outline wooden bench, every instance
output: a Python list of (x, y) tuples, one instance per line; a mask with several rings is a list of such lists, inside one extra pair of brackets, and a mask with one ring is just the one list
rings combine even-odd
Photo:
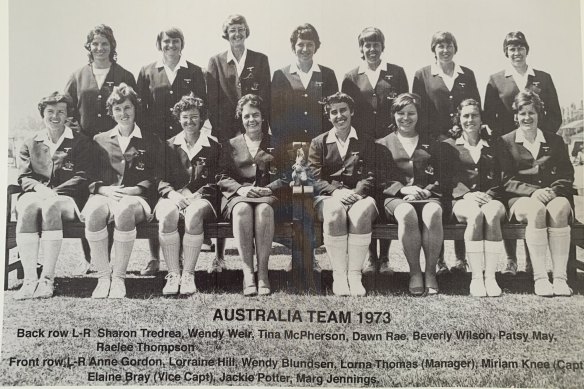
[[(322, 224), (314, 224), (314, 229), (304, 228), (306, 221), (302, 219), (302, 208), (312, 206), (312, 195), (308, 193), (294, 193), (293, 198), (293, 214), (292, 221), (287, 223), (277, 223), (275, 231), (274, 241), (290, 248), (292, 252), (292, 264), (291, 281), (293, 288), (299, 291), (320, 292), (320, 279), (315, 280), (313, 272), (313, 248), (311, 243), (314, 232), (318, 246), (322, 244)], [(20, 187), (13, 185), (8, 186), (5, 270), (4, 290), (8, 288), (8, 276), (11, 271), (16, 270), (18, 279), (23, 278), (23, 272), (20, 260), (9, 264), (9, 250), (16, 247), (16, 222), (10, 221), (11, 199), (12, 195), (20, 192)], [(575, 282), (577, 269), (584, 270), (584, 262), (576, 259), (576, 246), (584, 248), (584, 224), (577, 223), (572, 226), (572, 239), (568, 269), (569, 282)], [(222, 222), (205, 224), (205, 233), (208, 238), (233, 238), (231, 223)], [(373, 229), (372, 237), (378, 239), (397, 240), (397, 226), (390, 224), (376, 224)], [(463, 240), (466, 226), (462, 224), (444, 225), (444, 240)], [(504, 239), (525, 239), (525, 225), (519, 224), (507, 224), (503, 226)], [(143, 223), (137, 226), (137, 239), (154, 238), (158, 236), (158, 223)], [(84, 224), (80, 222), (66, 223), (64, 229), (64, 238), (80, 238), (84, 236)]]

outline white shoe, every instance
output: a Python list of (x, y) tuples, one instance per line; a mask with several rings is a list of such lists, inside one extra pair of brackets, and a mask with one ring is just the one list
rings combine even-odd
[(554, 290), (552, 284), (548, 281), (550, 280), (543, 278), (545, 279), (541, 279), (535, 280), (534, 284), (535, 294), (539, 296), (549, 297), (554, 295)]
[(20, 289), (15, 293), (14, 298), (16, 300), (21, 300), (30, 299), (34, 297), (34, 293), (36, 289), (38, 284), (38, 280), (25, 280)]
[(554, 278), (553, 283), (553, 294), (557, 296), (571, 296), (573, 292), (572, 290), (564, 279)]
[(159, 272), (160, 264), (160, 260), (152, 259), (147, 263), (147, 264), (139, 273), (143, 276), (152, 276)]
[(126, 294), (125, 279), (117, 277), (112, 277), (111, 282), (108, 298), (113, 299), (118, 299), (125, 298)]
[(362, 284), (362, 279), (361, 274), (357, 275), (352, 274), (354, 275), (349, 274), (348, 279), (349, 288), (350, 290), (350, 294), (353, 296), (364, 296), (366, 295), (366, 291)]
[(198, 292), (195, 282), (194, 275), (194, 274), (189, 273), (184, 271), (180, 280), (180, 294), (183, 295), (191, 295)]
[(34, 293), (33, 298), (49, 298), (53, 296), (54, 292), (54, 281), (51, 279), (45, 278), (43, 277), (38, 283), (38, 285)]
[(487, 295), (487, 296), (492, 297), (497, 297), (501, 295), (502, 291), (497, 282), (495, 278), (488, 278), (486, 279), (485, 280), (485, 287)]
[(483, 279), (482, 277), (480, 278), (472, 279), (470, 285), (470, 292), (471, 296), (476, 297), (486, 297), (487, 293), (485, 288), (485, 284)]
[(170, 272), (166, 275), (165, 279), (167, 280), (165, 285), (163, 289), (163, 295), (174, 295), (178, 294), (181, 281), (181, 277), (179, 273)]
[(368, 256), (366, 260), (363, 263), (362, 270), (362, 274), (370, 274), (375, 273), (376, 268), (375, 265), (372, 260), (371, 256)]
[(97, 299), (102, 299), (107, 298), (110, 290), (111, 280), (108, 275), (108, 277), (106, 278), (99, 278), (97, 284), (97, 285), (92, 294), (92, 298)]
[(332, 289), (334, 294), (338, 296), (349, 296), (351, 293), (348, 283), (348, 279), (347, 278), (346, 273), (343, 275), (339, 274), (335, 274), (334, 270), (333, 273), (333, 282)]
[(226, 269), (226, 266), (225, 261), (223, 258), (215, 257), (209, 264), (207, 271), (209, 273), (217, 272), (218, 273), (223, 271), (221, 270)]
[(83, 260), (79, 261), (71, 270), (71, 274), (74, 276), (82, 276), (87, 274), (88, 272), (90, 267), (90, 263), (83, 259)]

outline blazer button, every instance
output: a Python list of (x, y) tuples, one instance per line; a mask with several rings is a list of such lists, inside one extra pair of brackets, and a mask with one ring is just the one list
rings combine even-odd
[(474, 183), (471, 187), (471, 189), (476, 189), (477, 185), (475, 184)]
[(308, 112), (305, 111), (304, 114), (305, 116), (308, 115)]
[(306, 133), (308, 133), (308, 131), (306, 130), (303, 131)]
[(374, 93), (371, 95), (374, 97), (378, 96)]
[(474, 171), (477, 172), (478, 170), (477, 166), (476, 168), (475, 166)]
[(254, 163), (251, 165), (254, 167), (257, 165)]
[(96, 116), (101, 117), (102, 117), (102, 115), (100, 113)]
[(173, 112), (173, 108), (169, 108), (169, 111), (172, 112)]
[(102, 95), (98, 95), (97, 98), (100, 99), (102, 98)]
[(308, 98), (308, 94), (307, 94), (302, 95), (306, 98), (307, 96)]
[(373, 111), (373, 114), (376, 115), (377, 113), (377, 111)]
[(169, 129), (172, 130), (173, 128), (173, 126), (169, 126)]
[(172, 95), (173, 93), (172, 89), (169, 93)]
[(452, 100), (453, 98), (453, 96), (451, 95), (449, 95), (449, 99)]

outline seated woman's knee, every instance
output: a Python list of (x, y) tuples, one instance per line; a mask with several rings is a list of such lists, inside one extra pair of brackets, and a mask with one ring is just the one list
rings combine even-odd
[(496, 200), (493, 200), (481, 207), (485, 222), (489, 225), (500, 224), (505, 217), (506, 213), (504, 205), (500, 201)]
[(393, 215), (399, 225), (400, 224), (410, 227), (416, 227), (417, 229), (418, 223), (418, 216), (416, 211), (414, 207), (410, 204), (406, 203), (402, 203), (395, 208)]
[(571, 216), (572, 212), (571, 206), (568, 200), (564, 197), (557, 197), (549, 202), (546, 206), (547, 213), (551, 224), (567, 224)]
[(172, 207), (168, 206), (160, 206), (160, 203), (156, 210), (156, 216), (158, 220), (159, 224), (159, 231), (165, 233), (172, 232), (176, 230), (178, 225), (179, 217), (179, 212), (177, 207), (173, 205)]
[(242, 219), (249, 220), (251, 221), (253, 214), (253, 210), (251, 206), (251, 205), (242, 202), (235, 205), (232, 210), (232, 218), (235, 219)]
[(347, 213), (345, 208), (340, 201), (338, 201), (335, 199), (326, 199), (323, 208), (323, 218), (326, 223), (334, 223), (332, 224), (341, 223), (346, 223)]
[(262, 219), (273, 219), (274, 217), (274, 212), (272, 207), (268, 204), (258, 204), (255, 208), (255, 216)]

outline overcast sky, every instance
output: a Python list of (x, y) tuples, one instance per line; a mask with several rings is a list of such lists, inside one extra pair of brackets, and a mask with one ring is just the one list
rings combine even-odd
[(459, 64), (470, 67), (475, 73), (480, 91), (483, 95), (489, 75), (501, 70), (508, 62), (501, 49), (505, 33), (519, 30), (524, 32), (531, 48), (528, 58), (529, 65), (552, 74), (562, 107), (582, 99), (582, 71), (580, 5), (579, 0), (517, 0), (439, 0), (390, 1), (384, 0), (338, 0), (334, 1), (304, 0), (271, 1), (265, 0), (212, 1), (180, 0), (167, 1), (123, 0), (34, 0), (10, 0), (9, 6), (9, 124), (11, 129), (21, 118), (36, 114), (36, 106), (40, 98), (55, 90), (62, 90), (71, 73), (88, 62), (84, 46), (87, 33), (93, 26), (104, 22), (112, 27), (118, 44), (118, 63), (137, 76), (140, 67), (158, 59), (160, 55), (155, 46), (156, 35), (163, 27), (176, 26), (183, 30), (185, 37), (184, 57), (188, 60), (205, 68), (211, 55), (227, 50), (228, 44), (221, 37), (221, 25), (226, 16), (233, 13), (242, 13), (247, 19), (252, 34), (247, 41), (247, 48), (268, 54), (272, 72), (293, 61), (289, 41), (290, 32), (300, 23), (310, 22), (318, 29), (322, 45), (315, 57), (318, 62), (333, 69), (340, 83), (345, 73), (359, 64), (360, 58), (356, 37), (365, 26), (377, 26), (386, 36), (385, 60), (405, 68), (410, 87), (415, 71), (433, 61), (430, 45), (431, 35), (438, 30), (451, 31), (457, 39), (459, 51), (454, 60)]

